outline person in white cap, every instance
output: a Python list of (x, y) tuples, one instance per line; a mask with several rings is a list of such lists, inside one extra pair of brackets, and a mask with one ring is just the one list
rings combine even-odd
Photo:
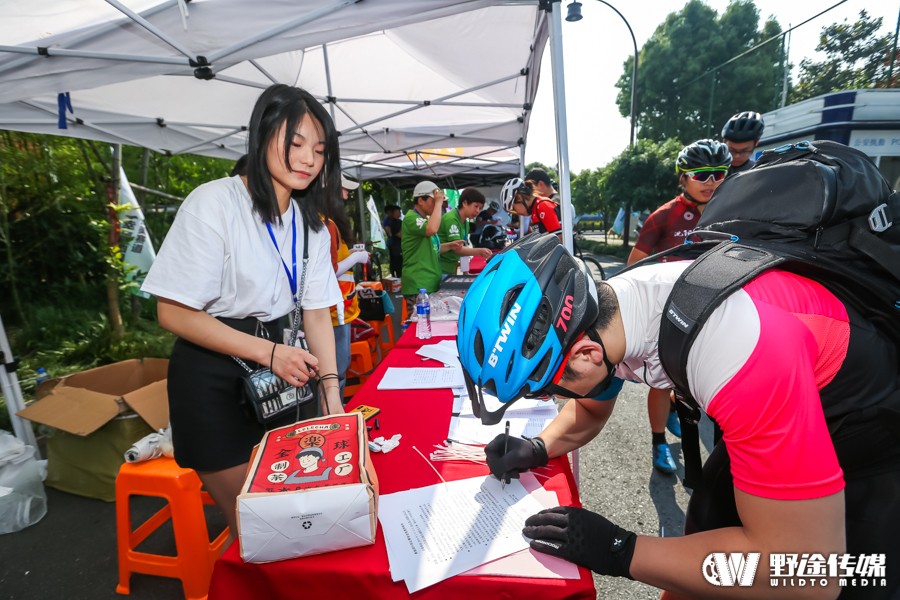
[(342, 187), (342, 197), (344, 201), (348, 200), (350, 192), (359, 189), (360, 183), (349, 179), (342, 173), (341, 177)]
[(440, 254), (449, 251), (456, 251), (462, 247), (462, 239), (441, 244), (437, 234), (440, 228), (443, 213), (442, 208), (446, 198), (444, 192), (432, 181), (422, 181), (415, 186), (413, 194), (413, 207), (404, 217), (401, 232), (401, 243), (403, 259), (403, 272), (401, 286), (401, 291), (406, 301), (409, 314), (413, 314), (417, 295), (420, 289), (425, 289), (429, 294), (438, 290), (441, 279)]
[[(360, 316), (356, 285), (353, 269), (355, 265), (367, 263), (371, 257), (368, 252), (355, 247), (356, 239), (344, 206), (340, 204), (335, 204), (325, 210), (326, 225), (331, 236), (331, 258), (342, 296), (342, 301), (331, 307), (331, 317), (334, 330), (338, 380), (342, 402), (344, 402), (344, 390), (346, 386), (346, 373), (350, 365), (351, 323)], [(357, 189), (360, 184), (348, 179), (342, 173), (341, 180), (343, 201), (348, 200), (350, 191)]]

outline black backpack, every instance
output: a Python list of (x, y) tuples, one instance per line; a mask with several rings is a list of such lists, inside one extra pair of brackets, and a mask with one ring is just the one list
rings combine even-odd
[[(686, 372), (688, 351), (707, 318), (729, 295), (769, 268), (776, 267), (816, 280), (900, 346), (900, 199), (865, 153), (835, 142), (816, 140), (766, 151), (752, 169), (731, 176), (720, 186), (701, 217), (694, 233), (702, 240), (644, 260), (655, 260), (665, 253), (697, 258), (678, 279), (665, 305), (660, 327), (659, 348), (660, 362), (675, 385), (682, 426), (686, 487), (699, 486), (700, 460), (696, 423), (699, 418), (699, 405), (690, 396)], [(896, 423), (898, 415), (893, 410), (890, 420)]]

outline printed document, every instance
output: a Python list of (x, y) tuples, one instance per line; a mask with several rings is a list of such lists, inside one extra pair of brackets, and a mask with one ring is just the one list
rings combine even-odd
[(389, 367), (376, 389), (380, 390), (427, 389), (452, 388), (465, 385), (464, 379), (461, 369), (442, 367), (444, 368), (418, 367), (409, 368), (401, 367)]
[[(535, 578), (558, 579), (579, 579), (579, 573), (577, 565), (563, 559), (533, 550), (529, 548), (474, 568), (462, 574), (464, 576), (475, 576), (484, 575)], [(551, 508), (560, 505), (556, 493), (543, 488), (532, 472), (522, 472), (519, 481), (532, 496), (542, 504), (544, 508)]]
[(403, 579), (411, 593), (488, 562), (528, 548), (528, 541), (521, 532), (525, 519), (543, 509), (542, 505), (528, 493), (517, 479), (502, 488), (499, 480), (492, 477), (478, 477), (383, 495), (379, 499), (379, 517), (385, 537), (393, 580)]

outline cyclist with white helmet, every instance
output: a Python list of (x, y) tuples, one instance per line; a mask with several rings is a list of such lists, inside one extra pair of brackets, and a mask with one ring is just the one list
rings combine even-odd
[(531, 218), (531, 230), (543, 233), (554, 233), (561, 236), (562, 226), (559, 217), (557, 204), (548, 198), (536, 196), (532, 183), (518, 178), (512, 178), (505, 183), (501, 191), (501, 200), (506, 211)]
[(734, 115), (726, 122), (722, 129), (721, 136), (733, 157), (732, 165), (729, 170), (729, 175), (752, 168), (756, 161), (750, 158), (758, 145), (764, 131), (765, 125), (762, 117), (758, 112), (746, 111)]
[[(724, 432), (703, 469), (703, 485), (693, 491), (686, 517), (685, 535), (673, 537), (640, 536), (591, 511), (576, 507), (554, 507), (527, 518), (523, 532), (534, 550), (565, 558), (602, 575), (628, 577), (668, 591), (664, 597), (812, 597), (808, 581), (772, 585), (769, 573), (786, 573), (777, 559), (804, 558), (881, 557), (900, 555), (896, 514), (900, 514), (900, 449), (889, 423), (876, 417), (862, 422), (865, 443), (848, 456), (842, 439), (831, 439), (822, 405), (841, 406), (853, 417), (896, 396), (900, 379), (900, 359), (896, 345), (818, 282), (772, 268), (726, 298), (700, 330), (686, 361), (691, 393)], [(682, 261), (641, 266), (597, 284), (553, 235), (530, 235), (497, 255), (467, 290), (459, 316), (458, 350), (475, 412), (486, 424), (499, 423), (506, 408), (520, 397), (556, 396), (570, 398), (555, 419), (535, 439), (498, 435), (484, 450), (492, 475), (507, 480), (586, 444), (601, 431), (612, 412), (615, 402), (593, 400), (618, 379), (640, 381), (659, 388), (674, 387), (660, 364), (657, 338), (667, 296), (689, 263)], [(888, 567), (879, 571), (886, 585), (841, 588), (838, 576), (816, 577), (814, 591), (824, 597), (893, 598), (898, 591), (897, 574)], [(707, 564), (714, 556), (760, 559), (753, 586), (716, 585)], [(480, 393), (483, 387), (500, 400), (501, 408), (489, 412)], [(855, 405), (845, 404), (850, 393)]]

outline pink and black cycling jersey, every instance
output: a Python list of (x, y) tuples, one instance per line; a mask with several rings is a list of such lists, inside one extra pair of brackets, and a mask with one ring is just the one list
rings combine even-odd
[[(731, 462), (734, 485), (750, 495), (780, 500), (812, 499), (831, 495), (844, 489), (844, 479), (825, 420), (820, 392), (837, 374), (847, 357), (851, 326), (846, 307), (819, 283), (784, 271), (770, 270), (727, 298), (711, 315), (691, 347), (686, 366), (691, 393), (704, 410), (720, 425)], [(608, 280), (619, 300), (626, 340), (626, 356), (616, 370), (619, 377), (648, 384), (656, 388), (673, 388), (660, 364), (657, 349), (660, 317), (672, 286), (689, 263), (685, 261), (642, 267)]]
[(656, 209), (644, 222), (635, 245), (636, 249), (648, 255), (654, 254), (682, 244), (686, 236), (692, 232), (701, 214), (696, 205), (688, 200), (682, 195), (680, 195)]

